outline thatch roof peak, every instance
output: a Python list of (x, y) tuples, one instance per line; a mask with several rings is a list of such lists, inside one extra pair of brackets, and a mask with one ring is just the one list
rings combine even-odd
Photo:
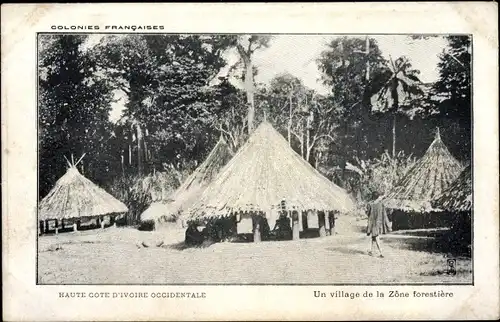
[(116, 199), (104, 190), (96, 185), (81, 174), (74, 164), (68, 168), (66, 173), (57, 182), (47, 196), (43, 198), (39, 205), (39, 210), (38, 214), (39, 220), (54, 219), (63, 219), (98, 216), (113, 213), (120, 213), (127, 212), (128, 208), (120, 201)]
[(278, 206), (282, 199), (286, 199), (289, 208), (299, 210), (326, 210), (350, 211), (354, 206), (353, 201), (344, 189), (337, 186), (323, 176), (298, 154), (289, 147), (288, 143), (273, 127), (269, 122), (265, 121), (258, 126), (247, 141), (203, 193), (189, 211), (192, 218), (219, 216), (241, 211), (258, 211), (267, 212), (272, 208)]
[(229, 160), (232, 156), (233, 152), (221, 134), (218, 141), (205, 160), (195, 170), (173, 193), (168, 196), (167, 200), (159, 200), (156, 205), (152, 205), (141, 214), (141, 220), (157, 220), (161, 218), (169, 218), (190, 207), (193, 202), (215, 177), (220, 170)]
[(453, 157), (441, 139), (439, 130), (437, 130), (433, 141), (422, 158), (415, 163), (414, 165), (390, 191), (387, 195), (383, 197), (385, 203), (387, 207), (409, 211), (423, 212), (433, 210), (432, 201), (442, 193), (458, 176), (464, 167)]

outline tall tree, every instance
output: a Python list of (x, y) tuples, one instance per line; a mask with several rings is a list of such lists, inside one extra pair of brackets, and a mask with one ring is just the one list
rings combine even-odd
[(39, 154), (40, 196), (46, 194), (60, 176), (64, 173), (66, 166), (65, 157), (79, 157), (86, 153), (81, 170), (92, 180), (101, 183), (111, 174), (114, 166), (114, 160), (109, 151), (109, 141), (112, 137), (111, 124), (109, 120), (110, 105), (112, 100), (111, 88), (108, 82), (96, 72), (96, 65), (93, 59), (83, 47), (87, 37), (79, 35), (41, 35), (38, 40), (41, 47), (38, 62), (39, 88)]
[(252, 133), (254, 128), (255, 108), (255, 101), (254, 97), (255, 91), (255, 83), (254, 79), (255, 69), (253, 58), (255, 52), (260, 49), (269, 47), (271, 38), (271, 36), (253, 35), (243, 35), (233, 37), (233, 43), (237, 50), (240, 58), (239, 62), (243, 65), (244, 70), (243, 74), (244, 86), (246, 92), (248, 108), (247, 119), (247, 124), (248, 134)]
[(438, 64), (439, 72), (439, 79), (434, 85), (432, 90), (435, 95), (440, 98), (437, 105), (440, 113), (441, 123), (453, 123), (449, 126), (456, 129), (453, 134), (456, 140), (462, 143), (458, 145), (456, 153), (463, 159), (469, 159), (471, 156), (471, 137), (472, 133), (471, 124), (472, 120), (471, 77), (471, 40), (470, 36), (451, 35), (446, 37), (448, 45), (440, 56), (440, 60)]
[[(339, 37), (333, 39), (321, 54), (317, 62), (322, 75), (323, 82), (331, 91), (328, 97), (335, 109), (340, 122), (336, 132), (339, 136), (336, 145), (329, 150), (335, 151), (335, 155), (330, 155), (331, 161), (339, 165), (343, 174), (347, 160), (364, 159), (371, 155), (379, 155), (382, 151), (376, 140), (380, 135), (384, 137), (385, 133), (379, 133), (382, 127), (376, 126), (376, 122), (370, 119), (370, 97), (374, 90), (372, 88), (381, 83), (381, 76), (384, 72), (386, 63), (375, 39), (371, 38)], [(368, 74), (369, 80), (365, 79)]]
[(402, 108), (411, 108), (413, 99), (423, 95), (422, 84), (418, 77), (419, 71), (412, 68), (412, 66), (408, 58), (404, 57), (400, 57), (394, 61), (390, 58), (389, 72), (389, 76), (387, 80), (376, 94), (371, 97), (371, 102), (374, 110), (385, 112), (389, 112), (393, 114), (393, 120), (392, 133), (393, 137), (392, 144), (392, 156), (396, 157), (396, 118), (398, 113), (400, 113)]
[(260, 95), (262, 100), (267, 102), (268, 118), (278, 129), (288, 137), (289, 144), (300, 153), (303, 158), (314, 166), (318, 165), (318, 157), (322, 148), (334, 141), (339, 118), (335, 113), (338, 111), (330, 100), (323, 97), (314, 91), (308, 88), (296, 77), (288, 73), (284, 73), (273, 78), (265, 92)]
[(136, 143), (137, 169), (138, 173), (142, 174), (144, 170), (143, 127), (141, 122), (137, 117), (137, 113), (142, 107), (144, 102), (148, 97), (148, 92), (155, 82), (155, 65), (148, 47), (146, 41), (143, 36), (120, 36), (109, 36), (102, 38), (100, 44), (92, 49), (101, 71), (113, 84), (114, 88), (123, 92), (127, 96), (125, 114), (128, 123), (133, 126), (130, 129), (129, 137), (134, 138)]
[(227, 139), (226, 141), (229, 143), (233, 151), (237, 151), (240, 146), (245, 142), (248, 135), (246, 128), (246, 117), (247, 107), (245, 93), (244, 91), (240, 90), (230, 83), (227, 77), (223, 77), (220, 83), (217, 87), (217, 100), (221, 104), (217, 122), (214, 125), (218, 131), (222, 132)]
[[(216, 98), (216, 91), (209, 83), (226, 63), (221, 55), (230, 42), (223, 36), (179, 35), (134, 35), (121, 38), (104, 39), (98, 49), (101, 55), (102, 67), (109, 78), (114, 80), (117, 88), (124, 90), (129, 98), (124, 114), (135, 122), (137, 129), (136, 137), (140, 140), (144, 133), (148, 132), (147, 141), (138, 142), (138, 148), (148, 145), (148, 150), (155, 164), (170, 163), (181, 166), (186, 159), (202, 157), (204, 148), (207, 144), (207, 131), (216, 118), (220, 103)], [(146, 155), (138, 150), (140, 156)]]
[(265, 99), (268, 103), (270, 115), (268, 116), (278, 128), (282, 128), (286, 129), (286, 134), (289, 145), (292, 146), (292, 134), (301, 142), (301, 150), (303, 150), (303, 137), (301, 136), (303, 131), (303, 125), (307, 111), (307, 105), (301, 104), (306, 98), (307, 90), (301, 80), (294, 76), (288, 73), (283, 73), (275, 77), (271, 80), (265, 95)]

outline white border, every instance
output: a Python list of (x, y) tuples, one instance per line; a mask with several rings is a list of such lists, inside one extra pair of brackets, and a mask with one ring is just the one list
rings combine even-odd
[[(3, 304), (5, 320), (169, 320), (218, 319), (233, 320), (256, 319), (262, 320), (321, 319), (468, 319), (499, 318), (498, 149), (498, 5), (493, 2), (465, 2), (461, 3), (359, 3), (337, 4), (315, 3), (273, 4), (137, 4), (2, 5), (2, 49), (2, 206)], [(473, 33), (474, 126), (475, 254), (475, 286), (393, 286), (341, 286), (103, 286), (35, 286), (35, 243), (37, 228), (33, 219), (36, 203), (36, 114), (35, 75), (36, 32), (51, 31), (50, 25), (133, 25), (163, 25), (168, 32), (317, 33)], [(58, 291), (96, 291), (112, 291), (118, 290), (135, 291), (195, 291), (208, 293), (205, 300), (125, 300), (57, 299)], [(351, 291), (402, 290), (444, 290), (456, 293), (452, 299), (381, 299), (365, 300), (317, 299), (312, 296), (313, 290), (331, 291), (346, 288)]]

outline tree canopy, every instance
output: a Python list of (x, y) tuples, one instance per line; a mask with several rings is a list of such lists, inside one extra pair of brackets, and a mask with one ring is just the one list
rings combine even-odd
[[(308, 162), (337, 183), (361, 195), (370, 194), (365, 189), (386, 189), (393, 179), (388, 181), (387, 173), (401, 174), (412, 161), (411, 155), (421, 157), (432, 140), (436, 127), (440, 128), (445, 143), (457, 158), (467, 162), (471, 152), (471, 44), (468, 36), (449, 36), (438, 65), (439, 77), (432, 85), (420, 82), (419, 72), (408, 57), (385, 57), (376, 40), (370, 37), (334, 37), (317, 57), (318, 76), (329, 91), (323, 95), (305, 85), (304, 80), (288, 72), (278, 74), (265, 83), (257, 83), (255, 79), (262, 67), (256, 63), (254, 54), (273, 46), (274, 38), (261, 35), (104, 35), (92, 46), (87, 35), (39, 35), (39, 149), (40, 197), (44, 196), (66, 169), (65, 157), (86, 155), (80, 167), (85, 176), (101, 185), (111, 186), (116, 179), (131, 176), (145, 177), (159, 171), (174, 171), (177, 178), (180, 173), (188, 173), (204, 160), (221, 135), (235, 151), (246, 141), (253, 125), (267, 118), (288, 141), (290, 146)], [(122, 113), (117, 120), (110, 121), (110, 114), (120, 98)], [(238, 58), (235, 65), (227, 59), (232, 51)], [(242, 83), (234, 82), (235, 75)], [(395, 147), (392, 155), (386, 153)]]

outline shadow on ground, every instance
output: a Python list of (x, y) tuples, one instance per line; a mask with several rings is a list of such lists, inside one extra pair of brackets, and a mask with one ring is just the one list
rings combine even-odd
[(337, 246), (333, 247), (327, 247), (326, 249), (327, 251), (336, 252), (343, 254), (348, 254), (367, 255), (367, 253), (363, 251), (356, 249), (340, 246)]
[[(468, 242), (458, 236), (449, 229), (442, 229), (440, 230), (434, 230), (424, 231), (426, 230), (400, 232), (391, 235), (391, 238), (384, 238), (383, 242), (388, 245), (392, 245), (406, 249), (416, 251), (423, 251), (433, 253), (449, 254), (453, 256), (459, 256), (470, 257), (471, 250)], [(397, 238), (399, 234), (402, 238)]]
[(184, 242), (179, 242), (174, 244), (166, 245), (162, 245), (161, 247), (179, 251), (181, 251), (189, 249), (200, 249), (207, 248), (216, 243), (212, 241), (204, 241), (202, 244), (198, 245), (191, 245), (187, 244)]

